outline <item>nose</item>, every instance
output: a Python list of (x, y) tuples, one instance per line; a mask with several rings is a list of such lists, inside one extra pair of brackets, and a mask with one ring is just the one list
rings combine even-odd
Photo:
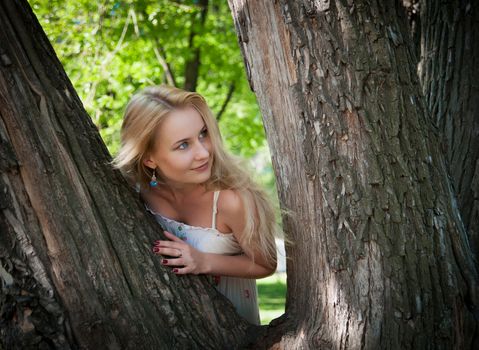
[(209, 158), (210, 153), (208, 148), (207, 145), (201, 142), (197, 142), (196, 157), (194, 157), (198, 160), (201, 160)]

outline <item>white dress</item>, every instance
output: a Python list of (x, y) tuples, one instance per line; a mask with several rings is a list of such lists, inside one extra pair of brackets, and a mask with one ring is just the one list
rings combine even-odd
[[(165, 217), (160, 214), (155, 212), (146, 206), (146, 209), (154, 215), (157, 221), (163, 229), (177, 236), (198, 250), (203, 252), (227, 255), (237, 255), (243, 253), (241, 247), (232, 233), (222, 233), (216, 229), (216, 218), (218, 197), (220, 192), (216, 191), (214, 194), (212, 218), (212, 227), (208, 228), (193, 226), (182, 223)], [(260, 325), (256, 280), (243, 278), (224, 276), (211, 276), (218, 291), (227, 297), (233, 304), (240, 315), (252, 324)]]

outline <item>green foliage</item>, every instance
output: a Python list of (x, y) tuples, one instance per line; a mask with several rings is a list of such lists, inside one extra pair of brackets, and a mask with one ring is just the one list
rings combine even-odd
[[(29, 1), (87, 110), (101, 134), (111, 153), (115, 154), (119, 145), (119, 132), (123, 111), (128, 100), (134, 92), (148, 85), (167, 83), (165, 71), (159, 60), (158, 53), (167, 61), (174, 75), (177, 86), (183, 87), (185, 80), (185, 65), (193, 56), (196, 48), (200, 48), (200, 63), (197, 91), (205, 97), (214, 113), (220, 112), (230, 85), (235, 84), (233, 96), (220, 120), (220, 125), (226, 145), (235, 153), (249, 158), (266, 143), (262, 123), (254, 94), (249, 90), (230, 12), (226, 1), (210, 0), (206, 20), (203, 27), (200, 22), (201, 10), (197, 1), (140, 0), (136, 1), (36, 0)], [(196, 34), (190, 46), (190, 36), (193, 30)]]
[(277, 273), (269, 277), (257, 281), (258, 289), (261, 324), (269, 324), (274, 319), (280, 316), (285, 312), (286, 284), (286, 273)]

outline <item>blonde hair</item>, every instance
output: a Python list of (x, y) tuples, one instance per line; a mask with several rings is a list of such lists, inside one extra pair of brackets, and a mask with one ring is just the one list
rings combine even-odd
[[(164, 119), (171, 111), (188, 107), (192, 107), (196, 109), (206, 124), (212, 145), (213, 161), (211, 176), (205, 183), (207, 190), (223, 190), (230, 189), (238, 193), (243, 203), (245, 214), (245, 226), (242, 235), (242, 245), (250, 248), (246, 253), (258, 252), (270, 266), (276, 266), (276, 247), (274, 237), (278, 229), (275, 219), (275, 213), (267, 194), (254, 182), (241, 164), (240, 160), (225, 151), (217, 123), (205, 100), (200, 94), (165, 85), (149, 87), (134, 95), (126, 107), (121, 132), (121, 147), (112, 164), (133, 184), (138, 182), (142, 186), (147, 185), (152, 176), (153, 170), (145, 166), (143, 161), (154, 148), (156, 132)], [(158, 178), (158, 183), (165, 184), (160, 174), (156, 174)]]

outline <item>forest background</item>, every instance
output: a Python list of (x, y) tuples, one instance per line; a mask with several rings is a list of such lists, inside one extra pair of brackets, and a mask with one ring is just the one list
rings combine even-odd
[(274, 193), (274, 179), (261, 117), (254, 93), (249, 89), (230, 11), (226, 1), (164, 1), (92, 1), (29, 0), (31, 5), (81, 99), (87, 111), (92, 118), (108, 148), (114, 156), (119, 146), (119, 132), (124, 109), (131, 95), (145, 86), (165, 83), (198, 92), (204, 96), (218, 120), (226, 146), (234, 154), (251, 159), (261, 181)]

